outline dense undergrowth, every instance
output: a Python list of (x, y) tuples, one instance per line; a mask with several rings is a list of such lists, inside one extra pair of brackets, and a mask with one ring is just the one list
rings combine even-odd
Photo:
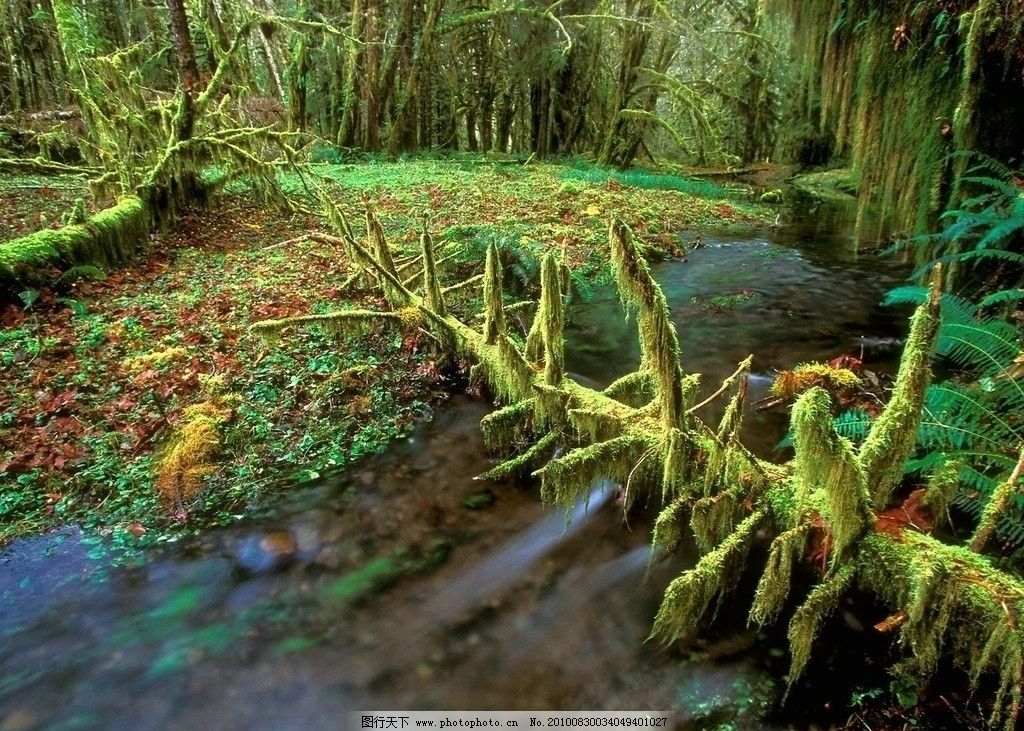
[[(324, 334), (309, 333), (269, 352), (245, 331), (252, 321), (338, 306), (371, 307), (380, 301), (354, 286), (344, 289), (345, 256), (333, 246), (304, 237), (324, 224), (314, 217), (279, 213), (248, 201), (244, 190), (199, 215), (188, 215), (174, 233), (158, 234), (151, 253), (128, 268), (107, 271), (101, 279), (52, 276), (52, 285), (23, 290), (21, 301), (7, 305), (0, 334), (0, 367), (4, 376), (0, 401), (0, 478), (8, 487), (0, 497), (0, 541), (76, 520), (126, 546), (138, 546), (239, 518), (303, 481), (314, 480), (378, 450), (403, 433), (447, 390), (444, 374), (450, 372), (425, 337), (398, 337), (383, 328), (347, 338), (342, 348)], [(582, 296), (605, 260), (602, 222), (609, 215), (627, 216), (653, 246), (675, 253), (679, 228), (755, 224), (764, 214), (737, 195), (704, 187), (700, 196), (677, 192), (688, 184), (680, 178), (651, 178), (665, 186), (630, 187), (613, 174), (588, 173), (594, 182), (576, 180), (576, 168), (545, 165), (495, 164), (471, 157), (463, 162), (432, 160), (317, 167), (341, 207), (353, 212), (366, 197), (372, 200), (398, 254), (419, 250), (406, 233), (423, 212), (448, 259), (444, 284), (481, 272), (482, 251), (494, 242), (524, 294), (534, 287), (537, 256), (553, 245), (573, 264)], [(50, 198), (33, 178), (7, 184), (21, 197), (7, 200), (13, 211)], [(214, 431), (193, 428), (192, 455), (182, 460), (182, 435), (196, 415), (216, 414)], [(476, 289), (451, 294), (454, 309), (479, 297)], [(283, 186), (300, 195), (302, 182), (285, 176)], [(172, 461), (185, 476), (160, 477)]]

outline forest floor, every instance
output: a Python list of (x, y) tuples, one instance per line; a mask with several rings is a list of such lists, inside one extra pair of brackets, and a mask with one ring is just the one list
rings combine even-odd
[[(321, 332), (289, 332), (281, 345), (270, 348), (247, 332), (255, 320), (383, 303), (365, 292), (340, 290), (350, 268), (338, 250), (303, 236), (324, 224), (316, 217), (282, 213), (242, 193), (218, 197), (212, 208), (186, 215), (174, 232), (154, 235), (148, 257), (102, 278), (55, 281), (53, 288), (25, 292), (0, 313), (0, 543), (74, 520), (129, 551), (241, 518), (289, 489), (350, 465), (406, 433), (453, 389), (453, 369), (440, 362), (425, 339), (405, 338), (383, 327), (339, 344)], [(759, 225), (773, 216), (738, 192), (679, 177), (638, 172), (620, 173), (579, 166), (517, 165), (424, 159), (390, 164), (326, 165), (317, 168), (361, 234), (362, 200), (371, 200), (395, 249), (418, 250), (417, 222), (424, 213), (443, 255), (446, 286), (480, 272), (487, 244), (497, 242), (509, 271), (510, 297), (528, 295), (536, 278), (538, 254), (554, 245), (572, 267), (578, 295), (606, 277), (606, 226), (612, 215), (628, 221), (655, 255), (679, 254), (679, 230)], [(74, 178), (7, 177), (0, 182), (0, 241), (56, 222), (86, 187)], [(182, 505), (159, 489), (170, 446), (196, 413), (217, 414), (212, 460), (191, 465), (203, 486)], [(454, 307), (468, 313), (477, 295), (468, 288)], [(298, 194), (304, 185), (296, 176), (284, 182)]]

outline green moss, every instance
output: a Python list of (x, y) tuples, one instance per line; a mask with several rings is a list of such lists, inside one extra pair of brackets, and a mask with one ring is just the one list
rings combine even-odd
[(687, 524), (685, 520), (688, 504), (686, 500), (676, 499), (671, 502), (659, 512), (652, 534), (652, 546), (665, 553), (673, 552), (681, 543)]
[(493, 242), (487, 247), (484, 281), (484, 303), (485, 311), (484, 340), (486, 344), (493, 345), (499, 337), (505, 334), (506, 328), (503, 300), (501, 264), (497, 247)]
[(512, 404), (489, 414), (481, 420), (480, 426), (485, 445), (489, 448), (498, 451), (508, 451), (518, 443), (525, 441), (532, 431), (532, 420), (535, 408), (535, 399), (527, 399)]
[[(793, 408), (795, 459), (791, 465), (769, 465), (751, 455), (738, 440), (744, 393), (739, 387), (716, 430), (686, 411), (698, 380), (683, 376), (675, 332), (669, 321), (665, 299), (632, 244), (627, 228), (613, 223), (610, 233), (613, 266), (623, 300), (638, 312), (644, 372), (654, 397), (649, 404), (635, 407), (566, 378), (560, 352), (562, 268), (549, 256), (543, 265), (541, 310), (551, 314), (536, 320), (530, 360), (505, 332), (494, 331), (495, 343), (453, 316), (442, 316), (415, 294), (405, 294), (447, 346), (471, 360), (501, 401), (512, 404), (483, 420), (489, 442), (522, 450), (491, 472), (500, 478), (556, 455), (534, 473), (541, 479), (541, 497), (564, 508), (574, 505), (598, 480), (609, 478), (625, 486), (627, 507), (639, 494), (660, 489), (667, 504), (656, 524), (654, 540), (662, 549), (679, 545), (683, 519), (695, 497), (691, 521), (705, 554), (694, 568), (671, 582), (656, 618), (653, 633), (669, 641), (695, 629), (717, 602), (734, 587), (755, 537), (765, 528), (785, 530), (774, 542), (751, 611), (751, 620), (763, 624), (777, 616), (790, 594), (791, 565), (803, 556), (809, 534), (824, 522), (832, 539), (829, 572), (811, 591), (790, 622), (794, 682), (803, 671), (823, 621), (836, 608), (844, 592), (856, 584), (907, 618), (899, 636), (921, 674), (932, 668), (942, 651), (976, 676), (994, 670), (999, 678), (999, 706), (1013, 724), (1019, 706), (1022, 645), (1014, 621), (1024, 607), (1024, 587), (1018, 579), (994, 568), (984, 557), (907, 529), (897, 536), (875, 533), (868, 474), (880, 485), (890, 485), (895, 464), (902, 468), (905, 432), (917, 426), (905, 411), (923, 385), (908, 363), (928, 364), (934, 312), (927, 305), (918, 310), (891, 404), (879, 419), (884, 429), (874, 437), (895, 453), (869, 457), (866, 468), (850, 443), (834, 430), (830, 395), (818, 386), (805, 391)], [(388, 270), (354, 245), (365, 266), (385, 278)], [(532, 447), (522, 447), (539, 434), (540, 438)]]
[(637, 310), (642, 363), (641, 369), (651, 372), (655, 380), (662, 422), (666, 428), (683, 427), (685, 409), (679, 343), (664, 294), (654, 279), (645, 260), (637, 253), (630, 228), (620, 221), (613, 220), (610, 229), (612, 267), (623, 303)]
[(761, 626), (773, 622), (781, 611), (790, 592), (790, 580), (793, 563), (803, 555), (810, 526), (805, 524), (781, 533), (773, 540), (765, 568), (759, 581), (750, 613), (750, 620)]
[(730, 535), (735, 529), (738, 522), (746, 513), (743, 507), (740, 496), (733, 493), (724, 492), (697, 500), (693, 505), (690, 524), (698, 548), (701, 553), (706, 553), (712, 550)]
[(754, 512), (745, 519), (730, 536), (713, 551), (702, 557), (695, 567), (673, 580), (667, 588), (661, 605), (655, 619), (652, 635), (672, 641), (697, 628), (715, 600), (726, 591), (742, 567), (742, 563), (765, 516), (763, 512)]
[[(841, 0), (773, 0), (794, 20), (794, 48), (801, 86), (794, 98), (795, 115), (806, 120), (806, 138), (826, 138), (833, 147), (833, 160), (847, 166), (858, 183), (862, 223), (868, 206), (876, 210), (883, 226), (924, 234), (935, 222), (940, 211), (956, 197), (964, 164), (951, 162), (950, 153), (966, 154), (985, 147), (980, 135), (979, 102), (985, 84), (980, 62), (985, 53), (1003, 53), (1008, 66), (1019, 68), (1013, 35), (1024, 17), (1019, 8), (991, 0), (970, 0), (954, 3), (901, 1), (888, 3)], [(868, 238), (880, 232), (864, 232)]]
[(981, 552), (996, 530), (999, 521), (1004, 515), (1014, 498), (1020, 491), (1020, 479), (1024, 469), (1024, 449), (1022, 449), (1017, 464), (1009, 477), (994, 490), (985, 506), (971, 541), (971, 548), (976, 552)]
[(261, 321), (252, 325), (250, 331), (262, 338), (269, 344), (275, 344), (280, 341), (281, 335), (286, 328), (300, 326), (319, 325), (332, 335), (341, 336), (362, 332), (375, 323), (384, 322), (401, 323), (402, 319), (400, 313), (382, 312), (367, 310), (344, 310), (321, 314), (274, 320)]
[(480, 476), (480, 479), (493, 480), (502, 480), (515, 476), (535, 467), (549, 457), (554, 451), (558, 443), (560, 435), (556, 432), (552, 431), (542, 437), (528, 449), (512, 458), (503, 462)]
[(947, 545), (928, 535), (904, 531), (899, 542), (881, 534), (870, 534), (861, 544), (856, 558), (857, 584), (881, 597), (890, 606), (902, 609), (906, 617), (900, 638), (913, 654), (915, 668), (924, 679), (933, 668), (939, 652), (946, 654), (969, 673), (975, 684), (984, 672), (994, 671), (999, 682), (991, 723), (1002, 722), (1007, 730), (1014, 728), (1021, 703), (1021, 679), (1024, 666), (1024, 636), (1018, 626), (1017, 618), (1024, 609), (1024, 582), (992, 566), (988, 559), (961, 546)]
[(805, 174), (797, 176), (788, 182), (795, 188), (816, 200), (841, 202), (856, 201), (858, 189), (856, 178), (849, 169), (835, 169), (826, 171)]
[(544, 378), (546, 383), (551, 386), (557, 385), (562, 379), (564, 374), (564, 340), (563, 333), (564, 321), (561, 278), (561, 269), (553, 254), (549, 253), (543, 261), (541, 275), (542, 281), (541, 306), (539, 311), (543, 313), (543, 322), (541, 327), (544, 357)]
[(799, 679), (810, 657), (814, 641), (824, 620), (837, 609), (842, 596), (851, 585), (856, 572), (853, 565), (847, 565), (842, 567), (815, 587), (794, 614), (789, 626), (788, 634), (791, 652), (791, 665), (788, 682), (791, 686)]
[(614, 439), (573, 450), (551, 461), (535, 473), (541, 480), (541, 496), (545, 501), (564, 507), (572, 507), (579, 497), (586, 494), (600, 478), (610, 478), (625, 483), (638, 464), (638, 457), (645, 454), (651, 443), (643, 435), (627, 434)]
[(445, 317), (447, 312), (443, 295), (438, 278), (434, 256), (434, 247), (432, 238), (425, 227), (421, 237), (422, 254), (424, 267), (423, 271), (424, 305), (439, 317)]
[(651, 401), (654, 397), (654, 386), (651, 373), (644, 371), (637, 371), (617, 379), (605, 389), (604, 393), (608, 396), (630, 406), (639, 407)]
[(819, 509), (828, 524), (833, 541), (832, 564), (840, 562), (848, 549), (870, 527), (873, 519), (864, 471), (855, 457), (852, 444), (835, 431), (831, 411), (831, 399), (822, 388), (812, 388), (801, 397), (794, 406), (792, 418), (795, 450), (794, 467), (798, 515), (804, 516)]
[(936, 285), (929, 305), (919, 308), (912, 317), (910, 331), (901, 360), (894, 390), (882, 414), (875, 420), (858, 456), (875, 507), (881, 509), (887, 506), (893, 491), (902, 479), (904, 464), (914, 450), (926, 390), (931, 379), (930, 363), (938, 330), (939, 319), (938, 312), (939, 303), (938, 290)]
[(132, 196), (121, 199), (118, 204), (88, 218), (84, 223), (65, 226), (59, 229), (48, 229), (0, 244), (0, 288), (8, 293), (16, 292), (28, 285), (46, 282), (51, 268), (65, 268), (85, 264), (108, 266), (124, 262), (143, 248), (148, 240), (149, 218), (146, 208), (140, 198)]

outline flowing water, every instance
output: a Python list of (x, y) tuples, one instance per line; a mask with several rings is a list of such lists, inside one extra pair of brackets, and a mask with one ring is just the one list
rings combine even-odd
[[(778, 696), (778, 677), (786, 667), (779, 637), (762, 637), (732, 621), (695, 644), (669, 647), (646, 639), (664, 586), (694, 561), (693, 551), (652, 562), (648, 549), (651, 509), (625, 519), (612, 485), (596, 485), (587, 502), (566, 514), (545, 510), (528, 484), (485, 485), (472, 479), (493, 464), (479, 442), (477, 424), (487, 405), (458, 396), (410, 438), (345, 477), (299, 492), (263, 517), (149, 554), (142, 565), (115, 566), (103, 545), (73, 529), (12, 543), (0, 555), (0, 729), (341, 729), (350, 711), (377, 709), (674, 709), (683, 728), (785, 728), (794, 718), (764, 716)], [(687, 260), (656, 265), (678, 328), (687, 370), (703, 372), (708, 393), (749, 353), (755, 354), (752, 397), (763, 395), (774, 369), (863, 349), (869, 367), (892, 368), (906, 315), (879, 310), (879, 296), (905, 274), (897, 265), (855, 254), (845, 237), (789, 226), (746, 238), (706, 236)], [(635, 335), (610, 290), (575, 308), (568, 334), (569, 368), (584, 378), (605, 384), (636, 365)], [(768, 453), (784, 431), (784, 415), (750, 414), (747, 441)]]

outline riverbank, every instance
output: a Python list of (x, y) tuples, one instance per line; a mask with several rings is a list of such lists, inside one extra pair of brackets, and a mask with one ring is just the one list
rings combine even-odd
[[(271, 350), (246, 332), (253, 321), (341, 307), (373, 306), (375, 298), (355, 288), (341, 290), (350, 269), (339, 251), (303, 236), (323, 226), (315, 216), (281, 214), (240, 194), (219, 198), (213, 209), (188, 215), (174, 232), (155, 236), (149, 256), (98, 279), (55, 276), (53, 286), (23, 292), (21, 306), (9, 305), (0, 316), (0, 368), (5, 379), (0, 394), (0, 480), (9, 486), (0, 497), (0, 543), (73, 521), (129, 550), (240, 520), (300, 484), (348, 466), (404, 434), (450, 392), (457, 369), (438, 360), (426, 338), (400, 338), (386, 330), (373, 330), (339, 344), (323, 333), (304, 333)], [(442, 266), (452, 282), (481, 270), (484, 247), (498, 241), (525, 297), (534, 285), (537, 254), (555, 245), (574, 269), (578, 295), (586, 298), (588, 285), (604, 276), (606, 223), (612, 215), (628, 219), (654, 254), (678, 254), (677, 230), (758, 225), (770, 214), (723, 188), (679, 177), (612, 173), (594, 168), (424, 159), (394, 164), (322, 165), (314, 169), (357, 227), (363, 198), (372, 201), (398, 254), (418, 248), (414, 226), (424, 212), (449, 261)], [(19, 211), (50, 192), (34, 177), (31, 182), (7, 184), (22, 197), (4, 204)], [(199, 458), (182, 463), (180, 445), (190, 433), (202, 442)], [(304, 181), (284, 180), (298, 195)], [(21, 234), (28, 224), (21, 220), (10, 232)], [(476, 296), (469, 288), (459, 293), (467, 302)]]

